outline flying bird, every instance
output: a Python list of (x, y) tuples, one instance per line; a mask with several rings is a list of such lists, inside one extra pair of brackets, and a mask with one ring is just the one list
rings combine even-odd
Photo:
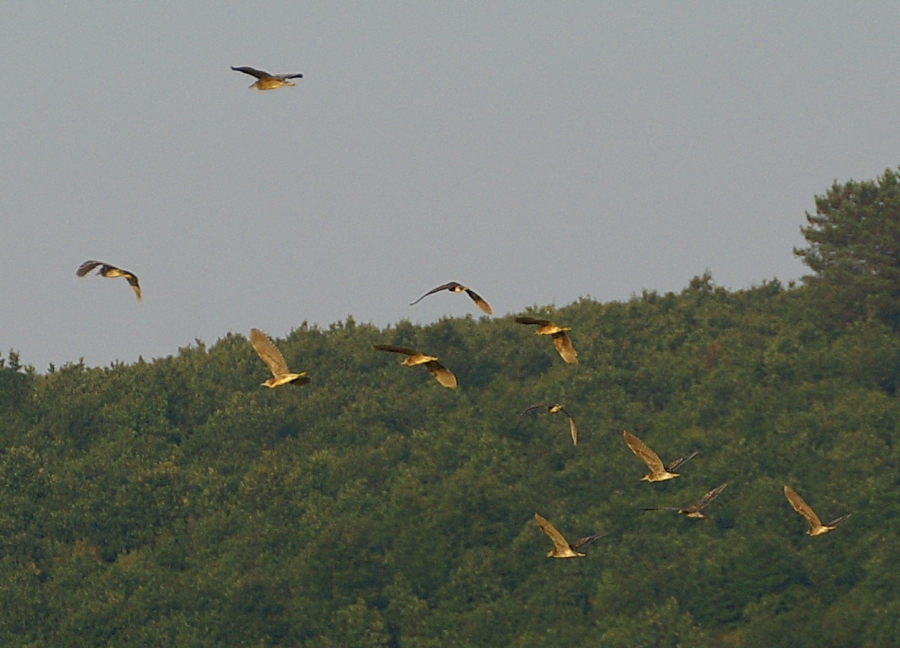
[(404, 354), (409, 356), (401, 362), (402, 365), (411, 366), (424, 365), (441, 385), (448, 388), (455, 388), (457, 385), (457, 380), (454, 374), (447, 369), (444, 365), (439, 362), (437, 357), (425, 355), (410, 348), (394, 345), (377, 344), (372, 347), (377, 350)]
[(538, 325), (534, 335), (551, 335), (556, 349), (564, 361), (570, 364), (577, 364), (577, 354), (571, 341), (566, 332), (570, 330), (570, 327), (560, 327), (549, 320), (532, 318), (527, 316), (521, 316), (514, 319), (518, 323), (528, 325)]
[(530, 406), (521, 413), (517, 419), (517, 421), (533, 410), (546, 407), (548, 412), (552, 414), (560, 412), (564, 413), (568, 419), (571, 437), (573, 441), (573, 445), (577, 445), (577, 431), (574, 419), (571, 415), (562, 405), (554, 403), (538, 403)]
[(127, 280), (139, 302), (142, 298), (142, 295), (137, 276), (130, 272), (102, 262), (94, 260), (88, 260), (81, 264), (76, 271), (77, 277), (83, 277), (99, 266), (98, 275), (109, 278), (123, 277)]
[(705, 495), (696, 503), (690, 506), (681, 508), (675, 507), (654, 507), (644, 508), (645, 511), (654, 510), (674, 510), (683, 515), (690, 518), (704, 518), (705, 516), (700, 512), (725, 489), (728, 483), (725, 483), (710, 491)]
[(429, 295), (445, 290), (458, 293), (459, 292), (465, 291), (468, 295), (482, 311), (489, 315), (492, 315), (492, 310), (488, 303), (479, 295), (474, 291), (467, 287), (457, 282), (449, 282), (434, 288), (426, 293), (409, 305), (415, 305)]
[(289, 370), (287, 364), (278, 348), (274, 345), (266, 334), (255, 328), (250, 328), (250, 342), (260, 357), (272, 372), (273, 377), (265, 381), (260, 385), (272, 388), (291, 383), (299, 385), (308, 384), (311, 380), (306, 376), (306, 372), (294, 373)]
[(547, 553), (547, 557), (560, 558), (564, 558), (583, 557), (585, 554), (577, 552), (579, 549), (588, 545), (607, 534), (601, 534), (586, 536), (570, 544), (554, 526), (547, 520), (535, 512), (534, 517), (535, 521), (540, 528), (551, 540), (554, 546), (552, 550)]
[(818, 536), (824, 534), (833, 529), (841, 522), (848, 518), (851, 514), (846, 514), (831, 521), (823, 525), (816, 514), (796, 492), (788, 486), (784, 486), (784, 494), (796, 512), (798, 513), (806, 520), (810, 527), (806, 534), (812, 536)]
[(297, 85), (287, 80), (289, 79), (304, 77), (301, 73), (293, 74), (286, 74), (274, 75), (267, 72), (255, 69), (251, 67), (237, 67), (231, 66), (231, 70), (238, 71), (253, 76), (258, 80), (248, 87), (260, 90), (267, 90), (279, 88), (285, 86), (293, 86)]
[(699, 453), (695, 451), (688, 456), (679, 458), (672, 462), (668, 466), (664, 466), (658, 455), (637, 437), (627, 431), (623, 431), (623, 436), (626, 443), (633, 453), (643, 461), (651, 471), (640, 480), (650, 482), (665, 481), (680, 476), (673, 471), (691, 459)]

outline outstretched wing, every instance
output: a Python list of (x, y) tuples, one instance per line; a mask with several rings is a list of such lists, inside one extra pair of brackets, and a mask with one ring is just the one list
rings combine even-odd
[(665, 469), (662, 462), (656, 453), (653, 451), (643, 442), (639, 438), (627, 431), (623, 431), (623, 436), (626, 443), (633, 453), (643, 461), (648, 467), (652, 473), (657, 473), (664, 472)]
[(699, 512), (704, 508), (720, 494), (724, 490), (728, 483), (723, 483), (723, 484), (712, 490), (703, 496), (699, 502), (692, 506), (685, 509), (694, 512)]
[(76, 271), (76, 275), (79, 277), (83, 277), (90, 272), (99, 265), (103, 265), (103, 263), (99, 261), (93, 260), (87, 260), (80, 265)]
[(529, 316), (517, 316), (514, 321), (521, 324), (530, 325), (537, 325), (544, 326), (550, 324), (550, 320), (541, 319), (537, 319)]
[(289, 372), (287, 365), (281, 353), (278, 349), (271, 341), (266, 334), (257, 329), (253, 328), (250, 331), (250, 342), (260, 357), (268, 367), (274, 376), (282, 375)]
[(578, 364), (577, 354), (569, 337), (565, 332), (560, 332), (552, 334), (554, 346), (564, 361), (570, 364)]
[(694, 451), (688, 456), (679, 458), (673, 461), (666, 467), (666, 471), (672, 473), (685, 463), (694, 457), (699, 454), (699, 451)]
[(264, 71), (258, 70), (251, 67), (244, 66), (240, 67), (231, 66), (232, 70), (241, 72), (252, 76), (258, 79), (267, 78), (271, 78), (272, 75)]
[(834, 527), (843, 521), (850, 517), (851, 514), (846, 514), (835, 519), (827, 523), (825, 526), (830, 527)]
[(581, 538), (572, 543), (571, 547), (573, 551), (577, 551), (582, 548), (607, 535), (607, 533), (600, 533), (602, 534), (591, 535)]
[(566, 540), (551, 523), (537, 513), (534, 516), (535, 521), (540, 528), (552, 541), (557, 551), (562, 552), (568, 551), (571, 548)]
[(821, 521), (813, 510), (793, 489), (788, 486), (784, 486), (784, 494), (796, 512), (804, 518), (812, 529), (822, 526)]
[(418, 355), (418, 352), (414, 350), (409, 348), (396, 345), (386, 344), (378, 344), (372, 346), (375, 350), (398, 353), (404, 354), (408, 356)]
[(472, 290), (468, 288), (463, 288), (469, 296), (482, 311), (489, 315), (492, 315), (492, 310), (489, 304), (479, 295)]
[(142, 300), (142, 295), (137, 276), (132, 273), (127, 271), (123, 271), (123, 275), (126, 279), (131, 287), (138, 301)]
[(536, 409), (544, 407), (548, 407), (552, 404), (546, 403), (537, 403), (527, 407), (527, 408), (520, 413), (516, 420), (517, 422), (523, 418), (526, 414)]
[(454, 374), (445, 367), (444, 365), (437, 361), (433, 360), (425, 363), (426, 367), (442, 386), (449, 388), (455, 388), (457, 385), (457, 380)]
[(568, 420), (569, 424), (571, 437), (573, 441), (573, 445), (577, 445), (577, 430), (574, 419), (568, 411), (560, 406), (559, 411), (563, 412)]
[(414, 305), (416, 304), (426, 297), (437, 292), (444, 290), (449, 290), (461, 285), (456, 282), (448, 282), (432, 289), (424, 294), (416, 300), (409, 305)]
[(298, 73), (294, 74), (284, 74), (276, 75), (275, 78), (283, 81), (289, 79), (298, 78), (302, 78), (304, 74)]

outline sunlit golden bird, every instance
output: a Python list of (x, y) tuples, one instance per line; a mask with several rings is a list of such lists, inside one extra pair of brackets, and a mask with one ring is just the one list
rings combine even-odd
[(124, 277), (131, 287), (136, 297), (139, 301), (143, 298), (139, 284), (138, 277), (132, 273), (109, 264), (94, 260), (88, 260), (81, 264), (76, 271), (77, 277), (83, 277), (99, 266), (98, 275), (109, 278)]
[(647, 465), (650, 472), (640, 480), (650, 482), (665, 481), (680, 476), (673, 471), (700, 453), (696, 451), (687, 456), (675, 460), (665, 467), (659, 456), (637, 437), (627, 431), (623, 431), (624, 440), (633, 453)]
[(557, 529), (547, 520), (535, 512), (534, 519), (539, 527), (550, 539), (554, 546), (552, 550), (547, 553), (547, 557), (560, 558), (564, 558), (583, 557), (585, 554), (579, 552), (578, 550), (605, 536), (606, 533), (587, 536), (580, 539), (571, 544), (567, 541)]
[(562, 412), (568, 419), (571, 437), (574, 445), (577, 445), (577, 441), (578, 435), (574, 419), (570, 413), (561, 405), (557, 403), (537, 403), (528, 407), (518, 416), (517, 421), (533, 410), (541, 408), (547, 408), (547, 411), (552, 414)]
[(823, 525), (816, 514), (794, 490), (785, 485), (784, 488), (784, 494), (796, 512), (798, 513), (806, 520), (810, 527), (806, 534), (813, 536), (817, 536), (822, 535), (832, 530), (841, 522), (850, 517), (850, 514), (846, 514), (831, 521)]
[(538, 327), (535, 331), (535, 335), (549, 335), (552, 337), (554, 346), (564, 361), (570, 364), (577, 364), (577, 353), (566, 331), (572, 330), (570, 327), (560, 327), (549, 320), (543, 319), (538, 319), (527, 316), (519, 316), (514, 319), (518, 323), (528, 325), (537, 325)]
[(654, 507), (644, 508), (645, 511), (654, 510), (674, 510), (683, 515), (690, 518), (702, 518), (706, 517), (701, 512), (704, 508), (718, 496), (726, 487), (728, 483), (723, 484), (705, 494), (698, 502), (690, 506), (681, 508), (677, 507)]
[(395, 345), (384, 344), (372, 345), (375, 350), (404, 354), (408, 357), (401, 362), (402, 365), (413, 366), (424, 365), (441, 385), (448, 388), (455, 388), (457, 385), (457, 380), (454, 374), (447, 369), (444, 365), (439, 362), (437, 357), (429, 356), (409, 348)]
[(299, 385), (308, 384), (311, 380), (306, 376), (306, 372), (294, 373), (289, 370), (287, 364), (278, 348), (273, 344), (267, 335), (258, 329), (250, 328), (250, 342), (260, 357), (272, 372), (273, 377), (265, 381), (260, 385), (272, 388), (291, 383)]
[(296, 84), (287, 80), (289, 79), (304, 77), (301, 73), (275, 75), (246, 66), (242, 67), (237, 67), (231, 66), (232, 70), (241, 72), (257, 78), (257, 81), (248, 87), (260, 90), (269, 90), (279, 88), (285, 86), (295, 86)]
[(431, 289), (409, 305), (415, 305), (429, 295), (445, 290), (452, 292), (461, 292), (465, 291), (468, 295), (482, 311), (489, 315), (492, 315), (492, 310), (488, 303), (479, 295), (474, 291), (467, 287), (457, 282), (449, 282)]

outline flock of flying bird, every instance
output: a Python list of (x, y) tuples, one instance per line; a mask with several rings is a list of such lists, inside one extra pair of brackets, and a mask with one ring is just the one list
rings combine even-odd
[[(266, 334), (252, 327), (249, 337), (252, 346), (273, 375), (261, 384), (266, 387), (273, 388), (289, 384), (303, 385), (311, 382), (305, 372), (291, 372), (282, 354)], [(666, 465), (656, 453), (634, 435), (625, 430), (622, 437), (632, 452), (646, 464), (650, 472), (640, 480), (650, 482), (662, 482), (678, 477), (677, 469), (698, 454), (697, 450)], [(375, 350), (406, 355), (401, 364), (409, 367), (424, 365), (439, 383), (446, 388), (456, 388), (458, 383), (455, 375), (440, 362), (438, 358), (407, 347), (390, 344), (372, 345)], [(568, 364), (578, 364), (577, 353), (567, 333), (570, 327), (561, 327), (549, 320), (517, 315), (514, 320), (520, 324), (537, 326), (534, 335), (549, 335), (560, 357)], [(535, 512), (535, 522), (554, 544), (546, 556), (556, 558), (569, 558), (585, 556), (579, 550), (607, 534), (588, 535), (571, 543), (546, 519)], [(819, 536), (833, 529), (850, 515), (844, 515), (824, 524), (809, 505), (791, 488), (785, 485), (784, 494), (795, 511), (805, 519), (809, 526), (808, 535)], [(138, 278), (134, 273), (100, 261), (88, 260), (81, 264), (76, 271), (77, 277), (83, 277), (99, 266), (98, 275), (108, 278), (125, 277), (139, 302), (142, 296)], [(272, 74), (249, 67), (232, 67), (232, 70), (248, 74), (258, 80), (249, 87), (259, 90), (268, 90), (295, 85), (289, 79), (302, 78), (302, 74)], [(706, 493), (697, 503), (681, 507), (650, 507), (642, 510), (673, 510), (690, 518), (704, 518), (702, 511), (727, 487), (726, 482)], [(430, 290), (409, 305), (415, 305), (428, 296), (441, 291), (465, 292), (481, 311), (489, 315), (493, 313), (489, 303), (473, 290), (457, 282), (448, 282)], [(550, 414), (561, 412), (567, 417), (573, 444), (577, 445), (578, 436), (574, 417), (559, 403), (537, 403), (526, 408), (519, 416), (517, 421), (530, 412), (545, 407)]]

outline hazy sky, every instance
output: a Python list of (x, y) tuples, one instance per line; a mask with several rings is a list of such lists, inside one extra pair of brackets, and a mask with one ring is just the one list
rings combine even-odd
[[(603, 301), (626, 299), (642, 290), (677, 291), (708, 268), (716, 283), (736, 290), (775, 277), (787, 282), (806, 273), (791, 251), (804, 242), (798, 228), (833, 180), (869, 180), (900, 164), (900, 6), (895, 2), (755, 2), (743, 7), (721, 2), (609, 2), (345, 3), (329, 2), (2, 3), (0, 49), (6, 76), (0, 100), (0, 350), (14, 349), (39, 370), (83, 357), (90, 366), (169, 355), (199, 338), (207, 342), (256, 326), (280, 338), (305, 320), (325, 326), (348, 315), (381, 326), (406, 318), (422, 323), (477, 311), (465, 296), (438, 293), (412, 308), (407, 304), (435, 285), (455, 279), (479, 291), (501, 316), (539, 303), (563, 306), (584, 295)], [(75, 267), (92, 257), (136, 272), (144, 288), (144, 302), (137, 303), (123, 279), (75, 278)], [(303, 72), (295, 87), (263, 92), (246, 89), (255, 79), (228, 69), (245, 64), (277, 73)]]

